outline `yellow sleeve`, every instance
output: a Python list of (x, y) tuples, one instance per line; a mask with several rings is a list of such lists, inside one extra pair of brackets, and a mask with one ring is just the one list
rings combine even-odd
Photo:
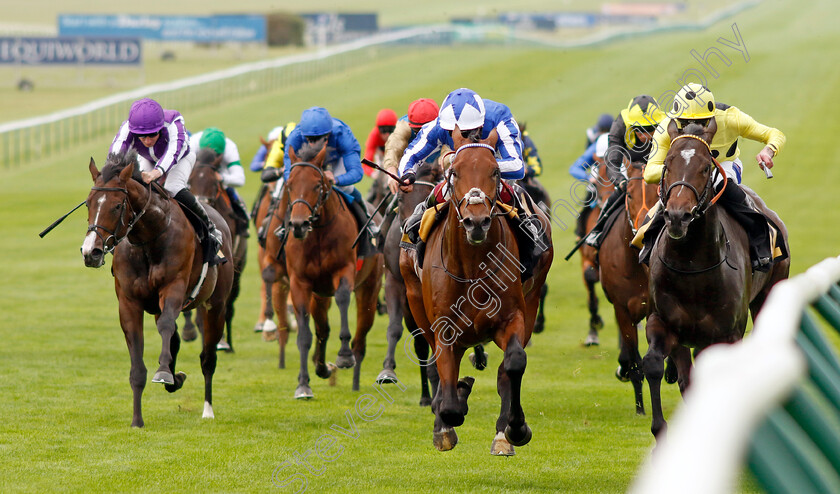
[(392, 167), (399, 168), (399, 162), (411, 139), (411, 129), (407, 122), (403, 120), (399, 120), (394, 131), (389, 137), (385, 144), (383, 163), (383, 168), (387, 168)]
[(646, 164), (644, 174), (644, 179), (646, 183), (659, 183), (664, 166), (664, 160), (670, 148), (671, 139), (667, 131), (671, 119), (664, 119), (656, 129), (651, 149), (651, 153)]
[(266, 159), (264, 168), (268, 168), (270, 167), (284, 169), (284, 147), (281, 138), (277, 138), (273, 143)]
[(773, 149), (777, 156), (786, 142), (786, 137), (782, 132), (775, 128), (769, 127), (759, 123), (750, 116), (737, 108), (733, 107), (728, 109), (736, 120), (740, 136), (763, 143)]

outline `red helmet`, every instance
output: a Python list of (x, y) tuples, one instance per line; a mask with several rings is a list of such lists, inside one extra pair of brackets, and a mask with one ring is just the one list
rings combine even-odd
[(377, 115), (376, 122), (376, 126), (388, 126), (392, 127), (396, 125), (398, 117), (394, 111), (386, 108), (379, 111)]
[(416, 128), (422, 127), (424, 124), (433, 120), (438, 116), (439, 108), (437, 104), (433, 99), (425, 98), (421, 98), (414, 101), (408, 106), (408, 113), (409, 127)]

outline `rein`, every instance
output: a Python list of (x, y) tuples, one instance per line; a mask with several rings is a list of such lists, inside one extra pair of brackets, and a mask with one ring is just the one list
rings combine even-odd
[[(625, 193), (625, 210), (628, 221), (635, 236), (641, 223), (649, 212), (650, 208), (646, 206), (647, 202), (646, 195), (646, 189), (644, 182), (642, 185), (642, 206), (637, 213), (635, 218), (631, 217), (629, 205), (629, 195)], [(634, 180), (644, 180), (644, 177), (640, 176), (641, 177), (634, 177), (628, 178), (628, 182)]]
[(697, 136), (689, 134), (683, 134), (673, 139), (671, 144), (680, 139), (687, 138), (695, 139), (703, 144), (709, 153), (710, 162), (709, 167), (714, 166), (718, 172), (723, 177), (724, 183), (720, 191), (710, 200), (708, 200), (709, 194), (713, 187), (715, 175), (711, 172), (701, 195), (691, 183), (683, 180), (679, 180), (672, 183), (666, 188), (661, 187), (664, 185), (667, 168), (663, 171), (660, 181), (659, 196), (663, 205), (667, 204), (668, 199), (672, 190), (678, 186), (684, 186), (693, 192), (697, 200), (697, 204), (692, 208), (691, 213), (692, 217), (696, 218), (704, 214), (708, 208), (715, 204), (723, 193), (728, 183), (728, 177), (720, 164), (711, 154), (711, 150), (709, 144), (704, 140)]
[[(118, 227), (112, 231), (98, 224), (88, 225), (87, 233), (94, 232), (102, 240), (105, 254), (112, 253), (118, 244), (128, 236), (138, 222), (143, 216), (147, 210), (152, 198), (151, 183), (148, 183), (148, 196), (147, 201), (140, 212), (135, 214), (132, 208), (133, 217), (126, 226), (125, 223), (125, 214), (127, 210), (131, 208), (131, 203), (128, 201), (129, 193), (126, 187), (101, 187), (93, 186), (92, 190), (107, 192), (121, 192), (125, 194), (123, 201), (123, 206), (119, 220), (119, 225), (125, 227), (126, 231), (121, 237), (117, 236)], [(110, 235), (104, 238), (98, 231), (98, 229), (103, 230)], [(108, 240), (114, 239), (112, 245), (108, 248)], [(161, 233), (166, 229), (164, 228)]]

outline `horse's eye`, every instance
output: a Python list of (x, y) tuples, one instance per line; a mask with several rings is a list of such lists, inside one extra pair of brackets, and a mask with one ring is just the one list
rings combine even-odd
[(120, 203), (121, 204), (117, 204), (114, 209), (117, 211), (118, 211), (122, 208), (122, 204)]
[(321, 186), (320, 184), (313, 186), (312, 190), (316, 192), (318, 192), (320, 190)]

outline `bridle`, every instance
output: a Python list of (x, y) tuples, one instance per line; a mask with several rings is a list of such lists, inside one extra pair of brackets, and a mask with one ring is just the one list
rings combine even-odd
[[(151, 182), (148, 186), (148, 198), (146, 203), (140, 212), (135, 214), (132, 209), (131, 213), (133, 216), (126, 226), (125, 219), (126, 211), (132, 208), (129, 200), (128, 202), (129, 193), (126, 187), (100, 187), (94, 186), (91, 190), (107, 192), (122, 192), (124, 195), (118, 226), (112, 230), (98, 224), (88, 225), (87, 233), (93, 232), (102, 240), (104, 252), (106, 254), (112, 253), (118, 244), (129, 235), (138, 221), (142, 218), (151, 202), (152, 193)], [(117, 233), (121, 227), (125, 228), (125, 233), (119, 237)], [(106, 238), (98, 232), (100, 229), (109, 234)], [(108, 247), (109, 240), (114, 242)]]
[[(308, 220), (310, 224), (314, 226), (320, 219), (320, 211), (331, 195), (332, 187), (326, 186), (326, 176), (321, 168), (313, 164), (306, 162), (299, 162), (290, 166), (290, 178), (291, 172), (295, 167), (307, 167), (317, 170), (320, 176), (318, 199), (314, 206), (302, 198), (296, 199), (289, 204), (288, 211), (289, 215), (295, 204), (302, 203), (309, 209), (310, 213)], [(285, 187), (288, 194), (288, 181)]]
[[(204, 196), (200, 195), (196, 195), (196, 199), (203, 203), (212, 205), (213, 202), (219, 200), (222, 196), (223, 187), (220, 181), (214, 178), (217, 186), (216, 189), (216, 194), (211, 198)], [(195, 169), (206, 168), (210, 168), (214, 172), (218, 172), (218, 170), (213, 164), (202, 163), (195, 165)]]
[(710, 173), (702, 193), (698, 192), (696, 188), (690, 183), (684, 180), (678, 180), (665, 187), (665, 177), (667, 173), (667, 165), (664, 169), (660, 181), (659, 194), (660, 200), (663, 205), (667, 205), (667, 201), (673, 189), (678, 186), (684, 186), (694, 193), (697, 203), (690, 212), (693, 220), (703, 215), (720, 197), (723, 193), (728, 183), (728, 179), (725, 172), (719, 162), (712, 156), (709, 144), (704, 140), (697, 136), (689, 134), (683, 134), (673, 139), (671, 145), (679, 139), (688, 138), (694, 139), (702, 143), (709, 153), (709, 162), (707, 169), (715, 168), (723, 178), (724, 182), (723, 186), (720, 191), (713, 197), (709, 200), (715, 179), (715, 173)]
[[(462, 225), (464, 220), (461, 210), (462, 204), (466, 201), (468, 205), (483, 203), (487, 204), (490, 210), (490, 216), (493, 217), (507, 214), (504, 212), (494, 212), (497, 207), (501, 178), (500, 172), (495, 175), (495, 195), (491, 200), (479, 187), (473, 187), (465, 196), (460, 199), (457, 198), (451, 180), (452, 173), (445, 174), (445, 179), (447, 186), (451, 192), (449, 201), (453, 204), (460, 224)], [(482, 148), (488, 150), (495, 156), (495, 148), (487, 144), (481, 143), (469, 143), (458, 148), (452, 161), (454, 167), (454, 162), (460, 152), (465, 149), (470, 148)], [(498, 172), (498, 165), (496, 165), (496, 171)], [(486, 201), (490, 201), (488, 205)]]
[[(626, 181), (630, 182), (636, 180), (642, 181), (642, 198), (641, 196), (642, 205), (634, 218), (631, 216), (629, 203), (630, 197), (629, 193), (625, 193), (625, 210), (628, 222), (634, 235), (636, 234), (641, 223), (646, 216), (650, 209), (647, 205), (646, 189), (643, 176), (637, 176), (635, 177), (628, 177)], [(632, 162), (629, 166), (635, 166)]]

